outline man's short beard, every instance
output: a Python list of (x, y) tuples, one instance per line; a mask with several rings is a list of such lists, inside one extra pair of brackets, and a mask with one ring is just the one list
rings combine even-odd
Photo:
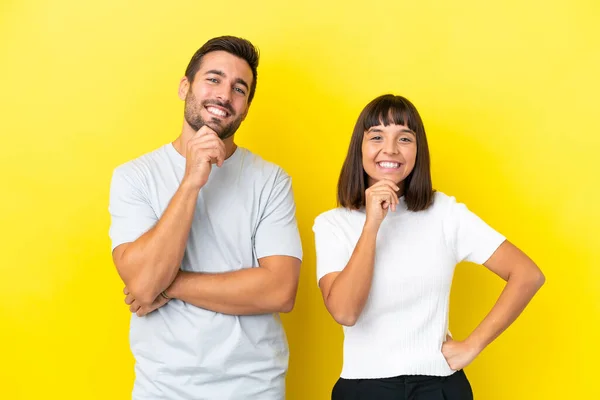
[(214, 130), (221, 140), (227, 139), (235, 133), (241, 124), (243, 116), (236, 118), (228, 124), (223, 126), (221, 122), (218, 118), (214, 117), (210, 121), (206, 121), (201, 117), (200, 112), (201, 108), (211, 104), (218, 105), (228, 110), (231, 115), (235, 114), (233, 108), (228, 104), (223, 104), (213, 100), (205, 100), (200, 106), (198, 103), (196, 98), (190, 90), (186, 96), (184, 116), (186, 121), (194, 131), (198, 131), (205, 125)]

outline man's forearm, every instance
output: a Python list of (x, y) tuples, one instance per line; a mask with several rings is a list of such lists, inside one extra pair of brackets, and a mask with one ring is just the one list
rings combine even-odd
[(184, 253), (195, 210), (198, 194), (198, 190), (188, 186), (182, 182), (157, 224), (133, 243), (127, 244), (123, 252), (115, 256), (115, 263), (124, 282), (131, 292), (141, 303), (148, 304), (155, 300), (157, 296), (173, 282), (179, 270)]
[(209, 274), (180, 271), (166, 293), (170, 297), (175, 298), (202, 308), (225, 314), (236, 315), (251, 315), (281, 312), (289, 312), (293, 307), (297, 289), (297, 277), (293, 277), (281, 279), (280, 275), (264, 267), (254, 267), (225, 273)]

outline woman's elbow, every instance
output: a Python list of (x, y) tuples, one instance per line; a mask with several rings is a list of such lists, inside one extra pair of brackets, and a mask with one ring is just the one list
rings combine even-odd
[(535, 285), (536, 290), (538, 290), (545, 284), (546, 278), (542, 271), (538, 269), (536, 274), (535, 275), (532, 280), (533, 282), (534, 287)]
[(357, 318), (351, 315), (341, 315), (339, 316), (333, 316), (333, 319), (339, 324), (343, 326), (354, 326), (356, 323)]
[(334, 310), (328, 309), (331, 315), (338, 324), (348, 327), (354, 326), (356, 323), (359, 317), (358, 313), (353, 312), (349, 310)]
[(529, 291), (536, 293), (544, 284), (546, 279), (544, 275), (540, 269), (536, 267), (534, 270), (532, 270), (525, 274), (520, 275), (519, 278), (521, 285)]
[(337, 323), (338, 323), (343, 326), (350, 327), (354, 326), (356, 324), (357, 318), (356, 318), (352, 316), (342, 316), (340, 317), (334, 317)]

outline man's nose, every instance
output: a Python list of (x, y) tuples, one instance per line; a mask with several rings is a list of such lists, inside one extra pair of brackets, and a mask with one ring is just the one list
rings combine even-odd
[(226, 85), (223, 85), (223, 87), (219, 88), (216, 94), (216, 96), (221, 102), (229, 104), (231, 101), (231, 90), (228, 89), (224, 87)]

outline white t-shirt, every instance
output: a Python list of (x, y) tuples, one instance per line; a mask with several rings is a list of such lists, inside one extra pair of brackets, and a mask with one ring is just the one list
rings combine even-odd
[[(436, 191), (433, 205), (424, 211), (412, 212), (407, 209), (403, 197), (395, 212), (389, 211), (382, 223), (377, 238), (373, 280), (368, 299), (362, 312), (354, 326), (344, 328), (344, 354), (342, 378), (351, 379), (383, 378), (404, 375), (420, 375), (447, 376), (453, 373), (440, 350), (448, 330), (449, 297), (455, 265), (463, 260), (481, 264), (488, 260), (505, 238), (452, 197)], [(317, 282), (328, 273), (342, 271), (349, 261), (363, 228), (366, 217), (365, 211), (336, 208), (317, 216), (313, 227), (316, 243), (317, 265)]]
[[(278, 314), (243, 316), (226, 315), (197, 307), (175, 299), (144, 317), (131, 316), (130, 345), (136, 361), (136, 378), (133, 391), (133, 399), (284, 399), (285, 377), (288, 365), (288, 349), (286, 337)], [(201, 189), (181, 268), (186, 271), (217, 273), (257, 267), (259, 258), (275, 255), (285, 255), (302, 259), (302, 249), (295, 216), (295, 209), (290, 178), (281, 168), (240, 147), (219, 167), (213, 166), (207, 184)], [(151, 228), (162, 215), (183, 178), (186, 160), (170, 143), (115, 169), (111, 185), (109, 210), (111, 215), (110, 235), (113, 249), (121, 244), (134, 241)]]

